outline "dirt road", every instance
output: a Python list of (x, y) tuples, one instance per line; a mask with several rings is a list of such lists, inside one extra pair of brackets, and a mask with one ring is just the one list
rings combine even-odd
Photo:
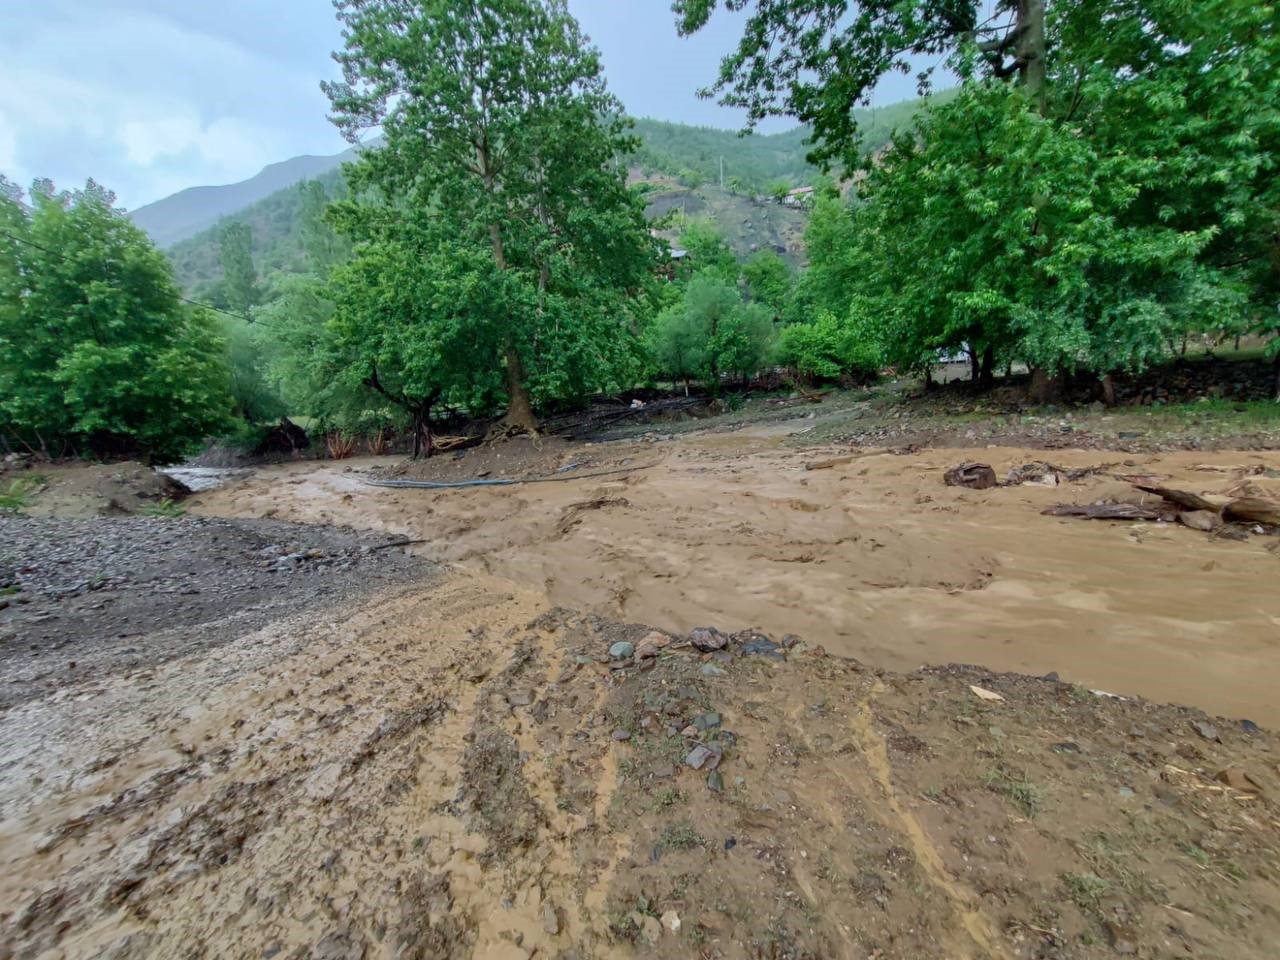
[[(634, 473), (579, 482), (441, 491), (379, 489), (366, 486), (348, 467), (310, 464), (263, 469), (249, 480), (201, 496), (196, 509), (207, 514), (341, 523), (428, 539), (423, 554), (542, 589), (553, 604), (681, 631), (702, 623), (802, 636), (834, 653), (898, 671), (932, 663), (964, 662), (1035, 675), (1052, 673), (1095, 689), (1196, 706), (1212, 712), (1280, 727), (1280, 560), (1271, 537), (1233, 543), (1170, 524), (1110, 524), (1040, 516), (1046, 506), (1134, 493), (1109, 474), (1155, 475), (1192, 490), (1216, 493), (1240, 483), (1232, 467), (1280, 469), (1280, 454), (1183, 452), (1160, 454), (1052, 451), (1053, 460), (1068, 468), (1111, 464), (1105, 474), (1055, 488), (1024, 486), (977, 491), (943, 486), (942, 471), (968, 458), (990, 462), (999, 472), (1045, 456), (1045, 451), (1010, 449), (926, 450), (907, 456), (870, 451), (824, 470), (806, 470), (834, 452), (784, 450), (780, 439), (796, 426), (784, 424), (729, 434), (703, 434), (659, 445), (609, 444), (587, 450), (590, 469), (640, 465)], [(1244, 481), (1280, 494), (1280, 480), (1257, 476)], [(582, 448), (556, 454), (565, 463), (584, 460)]]

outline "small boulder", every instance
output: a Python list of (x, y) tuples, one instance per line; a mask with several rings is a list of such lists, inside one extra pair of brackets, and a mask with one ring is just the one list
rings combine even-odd
[(612, 658), (616, 660), (631, 658), (635, 652), (635, 645), (627, 641), (618, 641), (611, 645), (609, 649), (609, 653)]
[(704, 628), (700, 627), (693, 630), (690, 635), (689, 639), (694, 648), (703, 652), (709, 652), (724, 649), (728, 643), (728, 637), (714, 628)]

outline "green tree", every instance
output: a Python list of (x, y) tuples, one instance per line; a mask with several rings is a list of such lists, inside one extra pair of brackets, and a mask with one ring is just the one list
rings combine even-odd
[(227, 345), (228, 368), (234, 413), (247, 423), (258, 424), (277, 419), (288, 413), (279, 394), (270, 384), (267, 371), (267, 361), (262, 326), (236, 318), (217, 316), (218, 333)]
[[(345, 82), (325, 85), (338, 126), (354, 141), (366, 130), (379, 128), (385, 141), (345, 169), (354, 196), (335, 212), (336, 222), (359, 240), (373, 241), (388, 233), (400, 244), (412, 233), (415, 248), (427, 241), (462, 258), (476, 273), (447, 275), (459, 283), (488, 282), (507, 302), (484, 301), (489, 314), (458, 318), (486, 331), (497, 330), (497, 354), (487, 361), (505, 373), (508, 407), (504, 423), (511, 429), (535, 430), (534, 395), (553, 396), (616, 376), (613, 363), (638, 356), (638, 340), (627, 302), (646, 282), (657, 255), (644, 223), (642, 202), (626, 188), (624, 168), (615, 161), (633, 148), (619, 103), (605, 89), (598, 52), (587, 43), (562, 0), (498, 0), (485, 4), (456, 0), (420, 4), (401, 0), (342, 0), (337, 4), (347, 46), (337, 54)], [(474, 251), (483, 250), (492, 269), (482, 269)]]
[(678, 174), (678, 179), (686, 186), (692, 190), (696, 190), (702, 186), (707, 182), (707, 178), (700, 172), (692, 168), (686, 167), (680, 170)]
[(778, 360), (806, 379), (837, 380), (849, 374), (865, 380), (873, 377), (881, 364), (881, 355), (878, 343), (873, 333), (860, 328), (858, 323), (840, 319), (829, 310), (820, 310), (812, 322), (792, 324), (783, 328), (779, 336)]
[[(964, 78), (981, 74), (1001, 78), (1016, 77), (1035, 100), (1042, 95), (1047, 61), (1045, 0), (998, 0), (992, 5), (976, 0), (723, 0), (724, 7), (732, 12), (750, 8), (737, 49), (724, 58), (718, 78), (703, 94), (720, 96), (723, 104), (745, 109), (750, 127), (772, 115), (791, 115), (813, 128), (811, 161), (824, 167), (836, 161), (851, 168), (858, 163), (858, 104), (867, 104), (878, 81), (890, 72), (910, 73), (914, 59), (944, 60)], [(678, 31), (687, 36), (705, 27), (721, 0), (674, 0)], [(928, 89), (931, 68), (919, 76), (922, 89)]]
[(682, 301), (660, 311), (648, 331), (647, 340), (653, 361), (659, 372), (677, 380), (684, 380), (686, 396), (688, 395), (690, 381), (704, 376), (710, 367), (711, 345), (703, 319), (690, 313)]
[(736, 256), (721, 232), (709, 220), (691, 220), (681, 234), (681, 245), (687, 252), (691, 270), (700, 274), (713, 273), (729, 284), (737, 284), (741, 268)]
[(350, 244), (336, 232), (326, 218), (329, 197), (323, 184), (317, 180), (307, 180), (297, 186), (301, 200), (298, 218), (298, 227), (301, 243), (311, 271), (319, 276), (327, 276), (335, 266), (347, 258), (350, 252)]
[[(464, 401), (475, 393), (496, 388), (497, 370), (489, 360), (500, 346), (502, 312), (517, 301), (522, 291), (504, 289), (517, 284), (480, 248), (429, 242), (417, 249), (412, 240), (401, 243), (385, 240), (361, 246), (354, 258), (334, 275), (336, 311), (331, 321), (332, 355), (340, 367), (338, 377), (347, 388), (362, 386), (406, 413), (413, 423), (413, 456), (433, 454), (432, 413), (442, 400)], [(535, 309), (534, 302), (526, 301), (523, 309)]]
[(0, 246), (0, 430), (14, 442), (55, 454), (84, 449), (101, 454), (141, 453), (161, 462), (179, 457), (194, 443), (229, 426), (232, 402), (228, 384), (226, 348), (208, 311), (183, 307), (167, 260), (126, 216), (114, 209), (114, 196), (90, 180), (82, 191), (58, 193), (45, 181), (35, 184), (27, 207), (7, 183), (0, 192), (0, 223), (21, 240)]
[(753, 300), (763, 304), (770, 310), (773, 318), (780, 317), (790, 297), (794, 280), (791, 266), (773, 250), (761, 250), (754, 254), (743, 264), (742, 275), (746, 281), (749, 294)]
[(233, 311), (248, 319), (252, 307), (259, 302), (258, 278), (252, 255), (252, 230), (248, 224), (238, 221), (232, 221), (224, 224), (219, 233), (219, 252), (223, 273), (223, 286), (226, 301)]
[(774, 317), (767, 306), (757, 303), (744, 303), (739, 301), (732, 310), (715, 325), (712, 341), (712, 348), (716, 370), (736, 373), (745, 384), (768, 365), (774, 356)]

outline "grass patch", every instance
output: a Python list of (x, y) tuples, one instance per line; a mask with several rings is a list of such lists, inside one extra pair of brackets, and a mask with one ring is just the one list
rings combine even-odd
[(659, 791), (654, 797), (653, 804), (656, 811), (666, 810), (683, 803), (686, 799), (685, 794), (674, 788), (668, 787)]
[(694, 828), (689, 822), (684, 822), (668, 826), (663, 832), (659, 842), (664, 850), (687, 850), (704, 846), (707, 842)]
[(45, 484), (46, 478), (40, 475), (30, 475), (12, 479), (0, 493), (0, 512), (6, 512), (20, 514), (30, 505), (32, 497), (36, 490)]
[(1081, 910), (1090, 913), (1097, 913), (1100, 909), (1102, 900), (1110, 893), (1112, 886), (1109, 881), (1091, 872), (1079, 873), (1068, 872), (1061, 875), (1061, 880), (1068, 896)]
[(152, 517), (171, 518), (175, 519), (185, 516), (185, 508), (170, 498), (163, 498), (157, 502), (149, 505), (141, 511), (144, 516)]
[(1034, 818), (1043, 806), (1043, 799), (1038, 789), (1024, 774), (1016, 773), (1003, 769), (997, 769), (986, 772), (982, 780), (988, 789), (1004, 797), (1016, 807), (1029, 819)]

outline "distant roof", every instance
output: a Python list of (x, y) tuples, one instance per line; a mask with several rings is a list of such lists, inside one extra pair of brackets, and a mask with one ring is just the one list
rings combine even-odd
[(814, 192), (814, 188), (811, 185), (794, 189), (788, 192), (787, 196), (795, 196), (806, 195)]
[(669, 255), (671, 259), (682, 259), (688, 256), (687, 250), (680, 248), (673, 248), (675, 247), (669, 249)]

